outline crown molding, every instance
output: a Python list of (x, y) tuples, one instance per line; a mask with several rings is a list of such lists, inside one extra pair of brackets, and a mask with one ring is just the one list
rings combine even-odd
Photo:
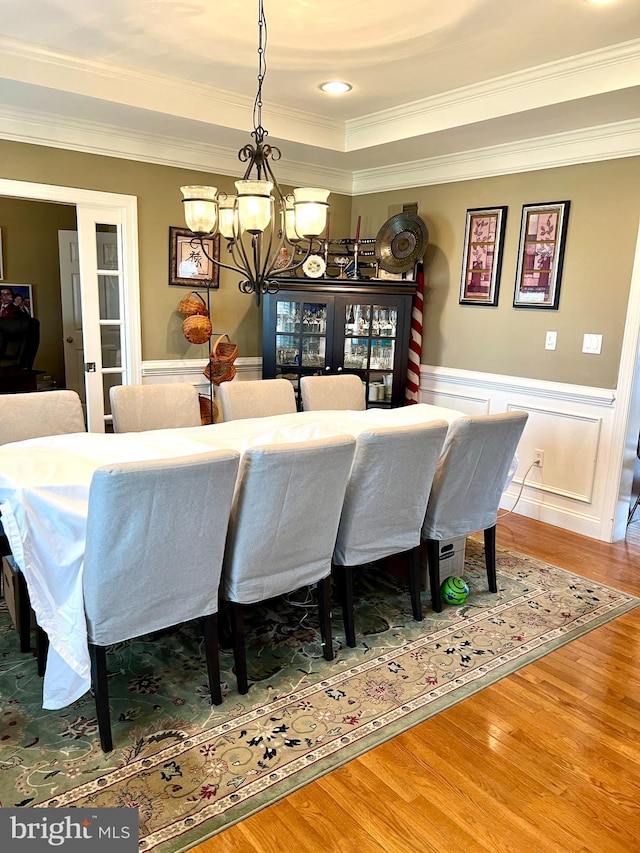
[[(238, 177), (243, 173), (244, 167), (239, 163), (237, 150), (186, 139), (139, 131), (99, 122), (73, 120), (57, 115), (28, 109), (0, 107), (0, 137), (8, 140), (100, 155)], [(286, 159), (278, 162), (278, 175), (280, 182), (296, 185), (321, 185), (334, 192), (350, 195), (352, 191), (352, 172)]]
[[(288, 160), (279, 161), (278, 167), (280, 182), (298, 185), (321, 185), (334, 192), (349, 195), (359, 195), (516, 173), (640, 155), (640, 119), (437, 157), (354, 172)], [(231, 149), (175, 138), (128, 130), (100, 123), (71, 121), (55, 115), (15, 108), (0, 110), (0, 138), (26, 143), (232, 176), (239, 175), (237, 152)]]
[[(525, 111), (640, 85), (640, 38), (544, 64), (343, 122), (277, 104), (269, 105), (270, 131), (273, 137), (337, 152), (349, 152)], [(200, 122), (213, 124), (236, 131), (246, 129), (254, 99), (197, 82), (188, 82), (173, 76), (80, 57), (53, 49), (0, 36), (0, 78), (139, 109), (149, 110), (187, 120), (197, 116)]]
[(348, 152), (500, 117), (564, 102), (640, 85), (640, 38), (614, 46), (581, 54), (468, 86), (347, 121), (345, 147)]
[(640, 154), (640, 123), (639, 119), (500, 145), (386, 167), (357, 171), (353, 174), (353, 195), (359, 195), (496, 176), (619, 158), (636, 156)]

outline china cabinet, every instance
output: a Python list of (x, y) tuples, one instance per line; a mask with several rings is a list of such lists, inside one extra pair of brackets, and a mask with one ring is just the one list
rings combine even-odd
[(264, 297), (263, 318), (263, 378), (287, 377), (294, 386), (300, 406), (299, 380), (301, 376), (347, 372), (359, 375), (363, 382), (368, 406), (389, 408), (403, 405), (407, 366), (412, 304), (416, 286), (414, 282), (336, 279), (317, 279), (312, 282), (293, 277), (279, 281), (279, 292)]

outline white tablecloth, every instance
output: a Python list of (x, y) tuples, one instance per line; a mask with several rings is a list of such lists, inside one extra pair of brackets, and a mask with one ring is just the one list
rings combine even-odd
[(90, 671), (82, 592), (82, 577), (89, 485), (95, 469), (110, 463), (159, 458), (168, 458), (228, 448), (243, 451), (251, 446), (302, 441), (345, 433), (355, 436), (372, 426), (407, 425), (442, 419), (450, 423), (461, 415), (459, 411), (421, 404), (389, 410), (307, 412), (235, 421), (211, 426), (117, 434), (86, 433), (39, 438), (0, 446), (0, 512), (16, 563), (24, 573), (38, 622), (48, 634), (50, 643), (43, 688), (43, 708), (54, 709), (64, 707), (82, 696), (90, 687)]

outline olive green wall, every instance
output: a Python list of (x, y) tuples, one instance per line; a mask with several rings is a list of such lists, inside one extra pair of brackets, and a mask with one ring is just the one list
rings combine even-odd
[[(424, 364), (609, 388), (616, 387), (631, 274), (640, 218), (640, 157), (615, 160), (368, 195), (353, 200), (352, 229), (358, 215), (362, 215), (362, 235), (375, 236), (383, 223), (406, 203), (419, 201), (419, 212), (429, 229), (429, 244), (425, 259), (425, 307), (422, 360)], [(522, 204), (571, 200), (563, 273), (558, 310), (512, 308)], [(508, 205), (499, 303), (497, 307), (458, 305), (467, 208)], [(603, 334), (602, 355), (581, 354), (583, 333)], [(558, 332), (556, 351), (544, 350), (546, 330)]]
[(64, 364), (58, 240), (58, 230), (74, 230), (76, 226), (75, 208), (71, 206), (20, 200), (0, 197), (0, 227), (2, 234), (4, 269), (4, 284), (30, 284), (33, 288), (33, 312), (40, 322), (40, 344), (34, 364), (35, 369), (43, 370), (64, 388)]
[[(234, 191), (234, 178), (164, 166), (0, 140), (0, 174), (4, 178), (132, 195), (138, 198), (140, 267), (142, 356), (144, 360), (176, 359), (206, 357), (208, 347), (188, 344), (181, 331), (182, 316), (176, 310), (180, 299), (189, 292), (187, 288), (168, 286), (169, 226), (185, 227), (179, 186), (186, 184), (212, 184), (229, 193)], [(211, 292), (211, 315), (214, 331), (229, 334), (239, 347), (241, 357), (259, 356), (261, 352), (261, 314), (253, 299), (240, 293), (237, 287), (239, 277), (222, 269), (220, 288)], [(351, 211), (351, 198), (331, 193), (332, 233), (347, 235)]]
[[(361, 235), (374, 237), (386, 220), (408, 202), (417, 202), (429, 229), (429, 245), (426, 256), (425, 312), (422, 362), (427, 364), (608, 388), (616, 386), (632, 265), (640, 217), (640, 157), (616, 160), (361, 196), (354, 199), (331, 194), (331, 233), (334, 238), (355, 233), (356, 216), (362, 215)], [(190, 345), (181, 334), (181, 317), (175, 309), (187, 289), (168, 286), (168, 226), (184, 224), (179, 188), (184, 183), (213, 183), (223, 190), (232, 192), (234, 179), (175, 168), (0, 140), (0, 170), (3, 178), (70, 186), (134, 195), (138, 197), (143, 360), (205, 357), (207, 347)], [(558, 310), (512, 308), (512, 304), (522, 204), (570, 199), (571, 203), (565, 258)], [(499, 305), (495, 307), (458, 304), (466, 208), (508, 205)], [(260, 313), (252, 299), (237, 292), (237, 276), (222, 270), (220, 289), (211, 293), (213, 330), (227, 333), (239, 344), (241, 357), (261, 355)], [(581, 354), (582, 336), (586, 332), (604, 335), (601, 356)], [(557, 350), (545, 351), (544, 344), (546, 330), (558, 332)]]

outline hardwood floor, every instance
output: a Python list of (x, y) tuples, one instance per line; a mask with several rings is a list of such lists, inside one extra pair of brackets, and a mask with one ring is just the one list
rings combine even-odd
[[(640, 616), (639, 607), (534, 663), (300, 790), (193, 849), (197, 853), (398, 853), (409, 851), (444, 853), (630, 853), (640, 848)], [(630, 526), (627, 541), (611, 545), (596, 541), (511, 514), (499, 522), (498, 543), (640, 596), (640, 519)]]

